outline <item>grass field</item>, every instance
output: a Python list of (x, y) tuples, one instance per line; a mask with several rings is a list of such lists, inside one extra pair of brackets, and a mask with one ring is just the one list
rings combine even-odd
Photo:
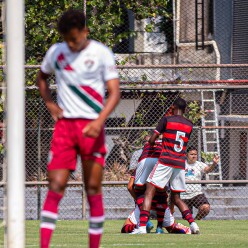
[[(163, 247), (169, 247), (167, 246), (184, 248), (199, 247), (203, 248), (208, 247), (218, 247), (231, 248), (248, 247), (248, 221), (204, 221), (198, 222), (201, 230), (201, 235), (184, 235), (174, 234), (157, 235), (153, 233), (145, 235), (135, 235), (121, 234), (120, 231), (123, 221), (119, 220), (117, 221), (105, 221), (105, 230), (101, 246), (102, 248), (113, 247), (140, 247), (144, 248)], [(87, 229), (88, 223), (85, 221), (58, 221), (57, 227), (54, 234), (51, 247), (67, 247), (72, 248), (83, 247), (87, 247)], [(26, 247), (38, 247), (39, 221), (26, 221)], [(3, 247), (3, 227), (0, 230), (0, 247)], [(185, 224), (182, 220), (181, 222)]]

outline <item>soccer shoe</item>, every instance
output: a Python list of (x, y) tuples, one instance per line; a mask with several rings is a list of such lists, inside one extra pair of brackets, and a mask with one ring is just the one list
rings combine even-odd
[(198, 225), (194, 222), (193, 221), (190, 225), (190, 229), (192, 234), (200, 234), (200, 231)]
[(146, 225), (146, 232), (148, 233), (152, 232), (151, 231), (154, 227), (153, 223), (149, 220)]
[(138, 227), (140, 228), (136, 228), (129, 234), (146, 234), (147, 232), (146, 231), (146, 227)]
[(157, 227), (156, 230), (156, 234), (164, 234), (164, 232), (162, 228), (161, 227)]
[(191, 231), (189, 227), (182, 225), (184, 224), (179, 223), (175, 223), (170, 233), (179, 234), (191, 234)]

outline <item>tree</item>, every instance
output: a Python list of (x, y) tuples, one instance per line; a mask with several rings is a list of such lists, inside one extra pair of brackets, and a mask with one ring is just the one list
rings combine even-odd
[[(126, 22), (125, 13), (129, 10), (133, 12), (136, 19), (142, 19), (160, 16), (169, 19), (168, 10), (169, 9), (171, 0), (147, 0), (143, 1), (115, 0), (87, 0), (87, 24), (90, 28), (90, 38), (100, 41), (113, 48), (131, 35), (135, 35), (135, 33), (130, 30), (122, 31), (118, 29)], [(56, 29), (56, 24), (59, 16), (66, 10), (70, 8), (80, 9), (83, 10), (83, 1), (63, 0), (26, 0), (26, 12), (25, 16), (26, 38), (26, 64), (36, 64), (40, 63), (45, 53), (50, 46), (61, 39)], [(152, 31), (153, 23), (147, 26), (147, 31)]]

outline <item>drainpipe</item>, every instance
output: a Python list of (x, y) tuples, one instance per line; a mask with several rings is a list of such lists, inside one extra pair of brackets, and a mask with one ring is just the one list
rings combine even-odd
[[(181, 0), (177, 0), (176, 16), (175, 21), (176, 34), (175, 41), (177, 47), (194, 47), (195, 45), (195, 43), (180, 43), (180, 8)], [(216, 58), (216, 64), (220, 64), (221, 60), (221, 58), (219, 50), (217, 44), (215, 40), (211, 40), (213, 41), (207, 41), (203, 43), (207, 45), (212, 45), (215, 52)], [(216, 75), (215, 79), (218, 80), (220, 80), (220, 68), (217, 68), (216, 71)], [(176, 0), (174, 0), (173, 3), (173, 10), (176, 6), (176, 3), (175, 5)]]

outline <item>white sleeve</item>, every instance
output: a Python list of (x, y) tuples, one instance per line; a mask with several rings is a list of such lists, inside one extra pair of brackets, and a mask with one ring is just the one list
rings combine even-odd
[(129, 170), (133, 170), (137, 168), (138, 162), (138, 160), (141, 155), (143, 150), (141, 149), (136, 151), (135, 151), (132, 156), (130, 161)]
[(205, 173), (204, 170), (208, 165), (202, 162), (200, 162), (199, 166), (200, 164), (200, 170), (201, 174), (204, 174)]
[(103, 78), (106, 83), (109, 80), (119, 78), (118, 72), (116, 67), (114, 55), (113, 53), (109, 48), (105, 47), (103, 55), (103, 74)]
[(51, 46), (47, 52), (42, 62), (41, 67), (41, 71), (46, 74), (51, 74), (53, 73), (55, 69), (54, 65), (53, 56), (54, 52), (57, 47), (57, 44), (55, 44)]

